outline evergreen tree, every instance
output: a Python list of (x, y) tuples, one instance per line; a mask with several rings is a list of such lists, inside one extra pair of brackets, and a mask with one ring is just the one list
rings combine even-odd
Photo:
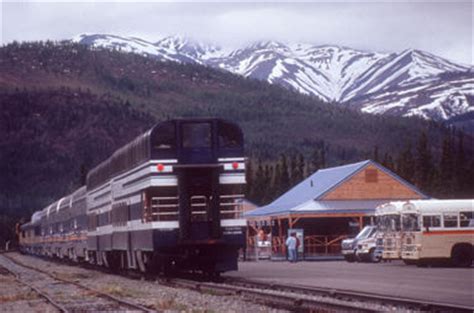
[(271, 202), (273, 198), (272, 189), (271, 190), (272, 172), (272, 168), (269, 164), (265, 165), (264, 176), (265, 186), (266, 186), (263, 194), (262, 203), (266, 204)]
[(297, 184), (297, 178), (294, 176), (298, 175), (297, 171), (297, 158), (296, 154), (293, 154), (290, 159), (289, 175), (290, 179), (289, 186), (293, 186), (296, 182)]
[(373, 157), (373, 161), (377, 162), (378, 163), (380, 162), (379, 157), (378, 150), (378, 146), (376, 145), (374, 146)]
[(299, 153), (297, 162), (296, 171), (294, 174), (294, 184), (298, 184), (299, 183), (304, 179), (305, 175), (304, 173), (305, 169), (305, 161), (304, 156), (300, 153)]
[(439, 169), (440, 174), (438, 178), (437, 185), (437, 189), (440, 193), (446, 197), (452, 197), (454, 192), (456, 188), (454, 178), (455, 171), (454, 164), (454, 159), (455, 155), (453, 141), (450, 133), (448, 132), (443, 140), (441, 157)]
[(273, 199), (277, 198), (280, 194), (281, 190), (281, 182), (282, 178), (281, 167), (279, 163), (278, 162), (275, 166), (274, 174), (273, 178), (272, 189), (271, 187), (272, 193), (272, 199)]
[(432, 182), (434, 168), (433, 168), (431, 151), (428, 144), (428, 139), (426, 133), (422, 132), (419, 138), (417, 148), (417, 153), (415, 163), (416, 167), (415, 170), (415, 180), (417, 185), (424, 191), (430, 189)]
[(281, 180), (279, 185), (280, 195), (284, 193), (289, 190), (290, 186), (290, 179), (289, 174), (288, 163), (286, 155), (282, 154), (281, 157)]
[(320, 156), (321, 164), (321, 168), (325, 168), (326, 166), (326, 153), (328, 149), (323, 139), (323, 141), (321, 141), (320, 151), (321, 157)]
[(455, 158), (455, 169), (452, 169), (455, 173), (456, 178), (455, 179), (459, 197), (469, 197), (469, 194), (472, 198), (472, 191), (473, 185), (471, 181), (473, 180), (472, 176), (473, 172), (472, 164), (469, 168), (466, 156), (464, 146), (464, 136), (463, 132), (458, 132), (457, 137), (458, 140), (454, 158)]
[(395, 171), (395, 168), (393, 159), (389, 153), (387, 151), (384, 155), (384, 158), (382, 162), (382, 165), (387, 168), (393, 171)]
[(265, 188), (266, 188), (265, 183), (264, 169), (261, 161), (259, 158), (258, 163), (258, 165), (257, 170), (255, 174), (255, 180), (253, 186), (253, 188), (251, 194), (251, 200), (255, 201), (258, 204), (262, 204), (262, 201), (264, 196)]
[(310, 175), (318, 170), (322, 167), (321, 156), (321, 152), (319, 148), (319, 147), (315, 149), (314, 149), (312, 154), (311, 157), (309, 167), (309, 172), (308, 174)]
[(400, 154), (398, 158), (398, 162), (397, 169), (398, 174), (406, 180), (410, 182), (413, 182), (415, 170), (415, 160), (411, 151), (411, 144), (407, 144), (403, 151)]
[(80, 186), (82, 186), (86, 185), (87, 175), (88, 171), (86, 165), (83, 163), (81, 163), (80, 170), (80, 177), (79, 182)]
[(253, 189), (254, 183), (253, 168), (252, 163), (253, 163), (251, 159), (250, 158), (246, 164), (246, 170), (245, 174), (246, 178), (245, 193), (246, 197), (249, 198)]

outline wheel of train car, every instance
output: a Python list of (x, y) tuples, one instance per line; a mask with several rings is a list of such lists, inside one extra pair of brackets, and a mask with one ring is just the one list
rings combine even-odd
[(121, 252), (119, 251), (108, 251), (110, 252), (106, 252), (106, 256), (105, 257), (107, 260), (108, 268), (112, 269), (111, 270), (116, 272), (120, 270), (121, 268)]
[(176, 268), (171, 258), (164, 255), (163, 255), (159, 257), (158, 265), (159, 271), (162, 275), (167, 277), (174, 276), (175, 276), (176, 272)]
[(90, 264), (95, 265), (97, 265), (98, 264), (97, 255), (95, 251), (88, 251), (88, 255), (89, 255), (88, 259)]

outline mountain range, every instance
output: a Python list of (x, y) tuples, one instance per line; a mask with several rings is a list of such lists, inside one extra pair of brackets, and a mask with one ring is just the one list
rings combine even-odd
[(238, 49), (226, 49), (214, 45), (201, 43), (183, 36), (174, 36), (166, 37), (156, 42), (151, 42), (135, 37), (125, 37), (103, 34), (81, 34), (72, 39), (75, 42), (98, 48), (105, 48), (135, 53), (165, 61), (200, 64), (228, 71), (242, 76), (261, 80), (295, 90), (301, 93), (317, 97), (327, 102), (331, 102), (367, 113), (403, 116), (416, 116), (437, 121), (462, 120), (473, 120), (474, 108), (474, 66), (458, 64), (424, 51), (408, 49), (398, 53), (382, 53), (365, 51), (334, 45), (289, 44), (273, 41), (257, 42)]

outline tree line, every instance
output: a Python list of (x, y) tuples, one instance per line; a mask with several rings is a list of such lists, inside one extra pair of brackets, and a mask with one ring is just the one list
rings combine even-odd
[[(466, 150), (463, 132), (457, 131), (453, 128), (448, 128), (443, 139), (441, 155), (437, 157), (436, 153), (432, 147), (425, 132), (420, 133), (415, 144), (407, 143), (395, 157), (388, 152), (381, 154), (378, 146), (374, 146), (373, 151), (365, 153), (367, 157), (380, 164), (414, 185), (427, 195), (436, 198), (474, 198), (474, 159)], [(320, 169), (344, 164), (327, 164), (327, 156), (331, 151), (325, 141), (320, 141), (314, 148), (311, 154), (306, 156), (299, 152), (283, 153), (275, 160), (263, 160), (259, 158), (250, 158), (247, 164), (246, 179), (247, 177), (246, 194), (248, 199), (259, 205), (268, 204)]]

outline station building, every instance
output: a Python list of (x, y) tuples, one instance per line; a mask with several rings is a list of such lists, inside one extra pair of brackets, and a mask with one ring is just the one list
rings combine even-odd
[(425, 199), (430, 198), (414, 186), (381, 165), (371, 160), (324, 169), (317, 171), (271, 203), (247, 212), (243, 215), (248, 219), (248, 249), (255, 248), (260, 234), (266, 234), (259, 240), (268, 240), (271, 244), (271, 257), (276, 259), (285, 257), (286, 251), (284, 244), (289, 231), (296, 231), (303, 241), (300, 252), (305, 259), (339, 255), (342, 240), (356, 233), (366, 225), (374, 223), (376, 207), (386, 202), (415, 199)]

